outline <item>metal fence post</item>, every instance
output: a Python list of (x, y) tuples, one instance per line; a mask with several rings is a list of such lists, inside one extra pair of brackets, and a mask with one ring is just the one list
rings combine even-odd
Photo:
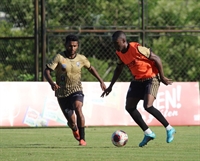
[(35, 81), (38, 81), (39, 65), (38, 61), (39, 49), (39, 38), (38, 25), (39, 27), (38, 22), (38, 0), (33, 1), (35, 2), (34, 5), (35, 10), (34, 15), (34, 19), (35, 23), (34, 26), (35, 24), (34, 29), (34, 40), (35, 42), (34, 41), (35, 50), (34, 48), (35, 54), (35, 58), (34, 56), (35, 60)]
[(41, 39), (42, 43), (41, 41), (42, 55), (41, 57), (42, 61), (41, 63), (42, 67), (41, 68), (42, 76), (41, 80), (44, 81), (44, 76), (43, 72), (45, 68), (45, 63), (46, 47), (46, 33), (45, 18), (46, 20), (45, 13), (45, 0), (41, 0)]
[(142, 8), (141, 6), (142, 12), (142, 16), (141, 14), (142, 18), (142, 34), (141, 32), (142, 36), (142, 45), (145, 46), (145, 2), (144, 1), (146, 0), (141, 0)]

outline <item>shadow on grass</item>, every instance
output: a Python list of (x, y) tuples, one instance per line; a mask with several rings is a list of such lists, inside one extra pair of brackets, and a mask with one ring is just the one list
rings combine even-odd
[(50, 145), (51, 146), (44, 144), (20, 144), (16, 145), (6, 145), (2, 146), (1, 144), (0, 148), (6, 148), (4, 149), (9, 148), (39, 148), (44, 149), (42, 148), (53, 149), (60, 149), (67, 148), (65, 149), (71, 148), (69, 149), (73, 148), (75, 149), (80, 148), (95, 149), (95, 148), (98, 149), (100, 148), (105, 149), (112, 149), (117, 148), (117, 149), (121, 148), (119, 149), (135, 148), (140, 148), (137, 146), (127, 146), (123, 147), (107, 146), (88, 146), (90, 145), (85, 146), (81, 146), (77, 145), (71, 146), (72, 145), (68, 146), (64, 146)]

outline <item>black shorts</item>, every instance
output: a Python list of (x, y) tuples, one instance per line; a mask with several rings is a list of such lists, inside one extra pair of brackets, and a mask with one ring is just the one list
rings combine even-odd
[(74, 102), (78, 100), (79, 101), (83, 103), (84, 95), (82, 92), (83, 91), (79, 91), (77, 92), (76, 92), (72, 94), (67, 97), (57, 98), (59, 104), (61, 109), (63, 110), (61, 111), (66, 111), (67, 109), (70, 110), (75, 110), (74, 103)]
[(157, 93), (160, 85), (160, 82), (158, 78), (156, 77), (153, 78), (145, 81), (141, 81), (133, 80), (130, 85), (128, 90), (126, 98), (132, 97), (137, 98), (144, 99), (144, 97), (146, 94), (150, 94), (154, 96), (156, 98)]

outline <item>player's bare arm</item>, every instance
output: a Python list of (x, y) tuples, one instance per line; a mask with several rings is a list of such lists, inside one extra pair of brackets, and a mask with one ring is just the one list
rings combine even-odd
[(151, 53), (151, 54), (149, 58), (149, 59), (154, 61), (155, 62), (160, 75), (161, 81), (163, 83), (166, 85), (171, 85), (172, 83), (172, 79), (170, 79), (164, 76), (163, 68), (162, 63), (160, 57), (155, 54), (152, 52)]
[(44, 74), (45, 78), (49, 83), (50, 84), (53, 91), (58, 90), (56, 89), (61, 88), (55, 83), (54, 82), (51, 77), (51, 69), (47, 67), (46, 68), (44, 71)]
[(120, 65), (119, 63), (115, 69), (113, 77), (110, 84), (108, 88), (106, 89), (105, 90), (102, 94), (101, 97), (104, 97), (105, 94), (107, 96), (112, 90), (112, 88), (114, 84), (120, 75), (123, 69), (124, 65), (122, 62)]
[(91, 74), (97, 78), (100, 83), (101, 87), (103, 91), (106, 89), (106, 85), (105, 85), (103, 80), (102, 79), (99, 75), (95, 68), (92, 66), (89, 68), (88, 69), (88, 70)]

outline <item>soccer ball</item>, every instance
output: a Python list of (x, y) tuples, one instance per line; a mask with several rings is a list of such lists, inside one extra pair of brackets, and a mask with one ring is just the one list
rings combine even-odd
[(114, 132), (111, 137), (111, 140), (113, 144), (114, 145), (118, 147), (122, 147), (125, 146), (128, 140), (128, 136), (127, 133), (121, 130), (118, 130)]

